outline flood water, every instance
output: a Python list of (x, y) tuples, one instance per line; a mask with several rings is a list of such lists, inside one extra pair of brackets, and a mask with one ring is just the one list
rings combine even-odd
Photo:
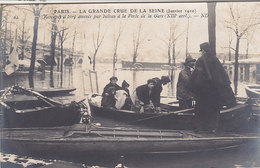
[[(129, 155), (125, 156), (125, 164), (127, 167), (138, 168), (154, 167), (167, 168), (173, 167), (180, 168), (209, 168), (256, 167), (260, 167), (260, 147), (259, 143), (251, 143), (235, 149), (228, 149), (211, 152), (205, 152), (185, 154), (143, 154)], [(46, 71), (45, 73), (39, 72), (35, 72), (34, 83), (34, 87), (37, 88), (62, 87), (75, 87), (77, 90), (70, 96), (57, 98), (63, 102), (67, 102), (73, 100), (79, 101), (85, 98), (89, 94), (97, 92), (101, 94), (105, 85), (109, 83), (109, 79), (113, 74), (112, 65), (104, 64), (97, 64), (97, 85), (95, 76), (86, 69), (82, 69), (82, 66), (65, 67), (62, 75), (60, 72), (54, 72), (54, 77), (50, 80), (50, 72)], [(175, 96), (178, 76), (180, 70), (142, 71), (124, 70), (117, 68), (116, 75), (119, 79), (118, 84), (121, 85), (122, 81), (125, 80), (130, 84), (130, 93), (138, 86), (146, 83), (147, 80), (154, 77), (160, 77), (163, 75), (169, 75), (172, 79), (171, 83), (163, 87), (162, 95), (167, 96)], [(111, 153), (109, 156), (73, 156), (69, 158), (65, 158), (66, 161), (70, 161), (80, 163), (84, 163), (87, 165), (92, 166), (115, 167), (120, 162), (120, 155)], [(25, 87), (29, 87), (29, 84), (27, 74), (14, 77), (8, 77), (4, 78), (4, 87), (12, 86), (14, 84), (18, 84)], [(246, 97), (244, 86), (246, 84), (240, 81), (238, 91), (238, 97)], [(103, 126), (103, 122), (109, 125), (115, 124), (113, 121), (97, 119)], [(50, 159), (65, 159), (58, 156)]]

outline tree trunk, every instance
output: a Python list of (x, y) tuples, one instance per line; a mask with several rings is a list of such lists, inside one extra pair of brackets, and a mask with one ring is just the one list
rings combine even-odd
[(209, 2), (207, 3), (208, 9), (208, 28), (209, 38), (209, 42), (211, 47), (211, 51), (214, 56), (216, 56), (216, 38), (215, 34), (216, 22), (216, 16), (215, 12), (216, 4), (215, 2)]
[(168, 64), (171, 65), (171, 52), (170, 54), (171, 47), (171, 43), (170, 45), (171, 42), (169, 40), (168, 51)]
[(228, 60), (231, 61), (231, 44), (229, 44), (229, 55)]
[(234, 72), (234, 85), (235, 95), (237, 95), (237, 91), (238, 87), (237, 89), (238, 83), (238, 65), (239, 51), (239, 47), (240, 39), (241, 38), (237, 37), (236, 48), (235, 53), (235, 57)]
[(137, 63), (136, 62), (136, 56), (137, 58), (136, 53), (134, 53), (133, 58), (133, 64)]
[(61, 45), (60, 43), (61, 47), (61, 54), (60, 67), (60, 71), (62, 74), (63, 70), (63, 56), (64, 58), (63, 53), (63, 42), (61, 39)]
[(173, 43), (173, 47), (172, 50), (173, 48), (172, 55), (173, 64), (175, 67), (176, 62), (174, 61), (176, 60), (175, 55), (175, 43)]
[(24, 36), (25, 32), (24, 31), (24, 27), (25, 21), (23, 21), (22, 35), (22, 44), (23, 42), (22, 47), (21, 60), (24, 60), (24, 54), (25, 44), (25, 40)]
[(57, 28), (55, 24), (55, 20), (52, 27), (51, 42), (51, 62), (50, 77), (50, 87), (54, 87), (53, 78), (53, 71), (55, 59), (55, 47), (56, 39), (57, 31), (56, 33)]
[(34, 18), (34, 25), (33, 38), (32, 47), (31, 56), (31, 60), (29, 74), (29, 83), (30, 87), (34, 88), (33, 87), (33, 78), (35, 66), (36, 56), (36, 51), (37, 41), (38, 31), (39, 19), (39, 15), (36, 15)]
[(97, 51), (96, 50), (93, 56), (93, 71), (95, 71), (96, 58)]
[(117, 56), (116, 51), (113, 56), (113, 76), (115, 76), (115, 70), (116, 58), (116, 54)]

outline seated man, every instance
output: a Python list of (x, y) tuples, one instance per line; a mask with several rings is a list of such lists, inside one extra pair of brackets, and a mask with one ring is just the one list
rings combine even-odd
[(122, 88), (118, 85), (117, 84), (118, 78), (114, 76), (113, 75), (110, 79), (110, 83), (105, 86), (103, 91), (102, 96), (108, 95), (107, 92), (108, 88), (113, 87), (117, 90), (120, 90)]
[(101, 106), (108, 108), (115, 108), (116, 101), (115, 97), (116, 89), (115, 87), (110, 87), (106, 90), (106, 94), (104, 94), (103, 98), (102, 96)]
[(143, 112), (154, 112), (154, 106), (151, 99), (151, 94), (153, 87), (154, 89), (155, 81), (151, 79), (150, 78), (147, 82), (147, 84), (137, 87), (133, 94), (131, 98), (133, 103), (132, 110), (135, 111), (142, 113)]

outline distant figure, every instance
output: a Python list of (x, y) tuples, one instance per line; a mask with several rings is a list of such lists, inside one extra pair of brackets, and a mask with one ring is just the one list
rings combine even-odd
[(209, 43), (205, 41), (205, 43), (200, 44), (201, 57), (196, 61), (195, 68), (192, 74), (188, 84), (189, 89), (191, 90), (195, 97), (196, 102), (195, 109), (195, 115), (197, 122), (197, 131), (206, 131), (215, 132), (218, 127), (218, 123), (220, 112), (221, 107), (225, 105), (226, 106), (232, 106), (236, 105), (236, 100), (234, 96), (233, 92), (230, 86), (230, 81), (228, 76), (225, 70), (220, 62), (216, 56), (211, 53), (211, 49)]
[(147, 84), (137, 87), (133, 94), (131, 98), (133, 103), (132, 110), (135, 111), (142, 113), (143, 112), (149, 112), (154, 111), (154, 107), (152, 103), (151, 97), (151, 93), (153, 88), (155, 84), (155, 81), (151, 79), (150, 78), (147, 82)]
[(176, 96), (177, 94), (177, 98), (179, 101), (179, 106), (180, 110), (185, 109), (192, 108), (192, 101), (194, 98), (192, 93), (187, 87), (189, 81), (191, 76), (191, 71), (194, 67), (194, 64), (196, 60), (194, 59), (190, 56), (188, 56), (185, 60), (184, 66), (185, 66), (183, 70), (181, 70), (180, 74), (179, 72), (179, 76), (177, 86), (177, 91)]
[(118, 85), (117, 84), (118, 78), (113, 76), (110, 78), (110, 83), (105, 86), (103, 91), (102, 96), (108, 95), (107, 92), (108, 88), (113, 87), (115, 87), (116, 90), (120, 90), (122, 88)]
[(115, 96), (116, 92), (116, 88), (114, 87), (110, 87), (106, 90), (106, 94), (102, 97), (101, 106), (108, 108), (115, 108), (116, 101)]
[(160, 106), (160, 101), (161, 95), (162, 89), (163, 91), (162, 85), (165, 85), (169, 83), (170, 82), (170, 78), (167, 76), (161, 76), (161, 79), (157, 78), (155, 78), (151, 79), (155, 81), (155, 85), (153, 89), (152, 88), (151, 98), (156, 111), (161, 111)]

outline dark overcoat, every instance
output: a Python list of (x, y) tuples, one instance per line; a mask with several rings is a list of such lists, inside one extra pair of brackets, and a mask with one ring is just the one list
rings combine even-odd
[(136, 88), (136, 94), (139, 100), (143, 102), (145, 104), (143, 105), (147, 105), (150, 104), (151, 96), (151, 92), (147, 84), (143, 85), (142, 85)]
[(156, 107), (160, 107), (160, 96), (163, 88), (162, 87), (162, 83), (163, 82), (159, 81), (158, 82), (154, 87), (152, 90), (151, 95), (151, 99), (153, 103), (154, 106)]
[(118, 85), (116, 84), (112, 84), (111, 82), (105, 86), (103, 90), (102, 96), (105, 96), (105, 93), (107, 93), (107, 90), (111, 87), (115, 87), (116, 91), (117, 90), (123, 89)]
[[(208, 99), (213, 98), (215, 102), (218, 106), (233, 106), (236, 104), (236, 100), (233, 92), (231, 87), (230, 86), (231, 83), (227, 74), (225, 70), (220, 62), (216, 56), (211, 55), (207, 53), (203, 55), (196, 61), (195, 68), (195, 69), (192, 74), (188, 83), (188, 87), (193, 93), (196, 97), (204, 97), (205, 99), (210, 98)], [(214, 98), (211, 96), (215, 96)]]
[(187, 88), (188, 83), (191, 76), (191, 72), (189, 67), (185, 67), (179, 74), (177, 85), (177, 93), (176, 93), (178, 101), (179, 100), (189, 100), (193, 99), (193, 95), (191, 91)]

